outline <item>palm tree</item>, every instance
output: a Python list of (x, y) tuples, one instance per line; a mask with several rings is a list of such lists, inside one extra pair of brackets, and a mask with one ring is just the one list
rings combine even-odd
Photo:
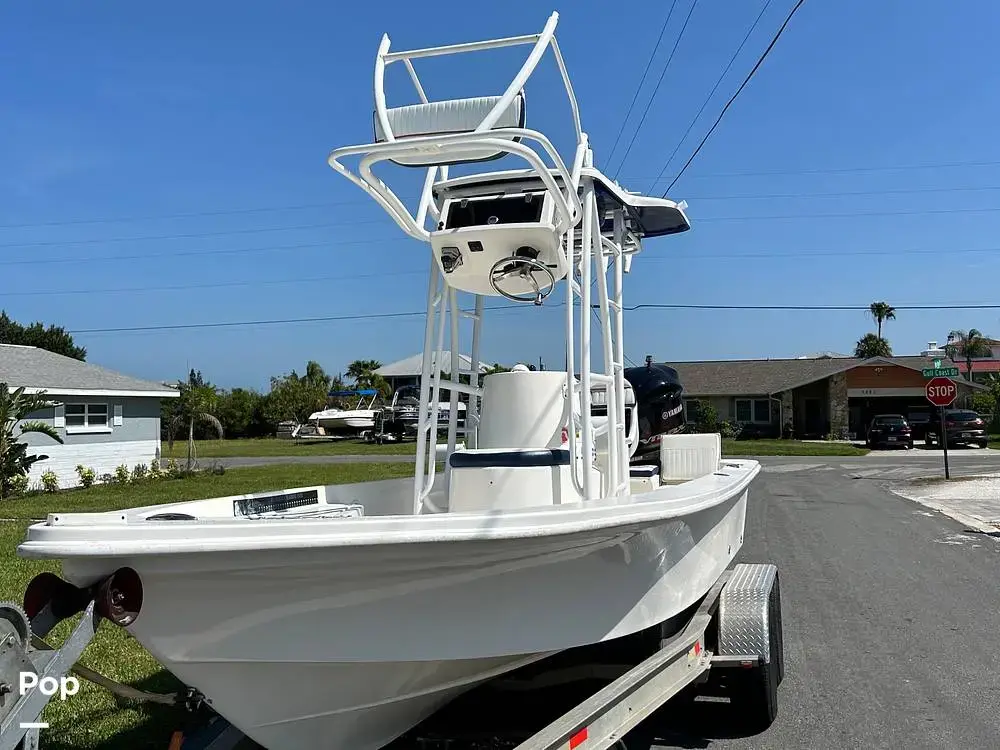
[(854, 356), (863, 359), (868, 359), (874, 357), (892, 357), (892, 352), (889, 342), (873, 333), (866, 333), (856, 344)]
[(186, 469), (190, 471), (194, 469), (195, 457), (194, 429), (196, 421), (201, 421), (209, 425), (218, 435), (220, 440), (223, 436), (223, 425), (212, 413), (217, 405), (218, 395), (215, 387), (208, 385), (194, 385), (190, 383), (177, 383), (181, 394), (178, 400), (177, 413), (172, 419), (168, 429), (168, 446), (172, 450), (175, 434), (178, 429), (186, 424), (188, 429)]
[(869, 314), (877, 324), (877, 337), (882, 339), (882, 326), (884, 321), (891, 320), (895, 320), (895, 308), (884, 301), (875, 301), (869, 306), (868, 310)]
[(380, 360), (371, 360), (355, 360), (347, 368), (346, 375), (354, 380), (356, 389), (373, 389), (379, 392), (385, 398), (391, 389), (386, 379), (375, 371), (382, 367)]
[(977, 329), (973, 328), (967, 332), (960, 330), (952, 330), (949, 335), (949, 342), (945, 345), (945, 350), (950, 359), (955, 362), (957, 356), (963, 356), (967, 366), (966, 378), (971, 382), (973, 380), (972, 363), (974, 358), (991, 356), (992, 351), (991, 346), (986, 336)]
[(363, 388), (370, 387), (375, 371), (382, 367), (382, 363), (377, 360), (355, 360), (347, 367), (346, 375), (354, 380), (357, 388)]
[[(40, 410), (54, 407), (56, 404), (45, 399), (44, 392), (26, 395), (24, 386), (11, 391), (6, 383), (0, 383), (0, 500), (10, 495), (16, 477), (25, 477), (33, 464), (48, 459), (47, 455), (27, 455), (27, 444), (18, 441), (18, 437), (27, 433), (44, 434), (62, 445), (63, 439), (51, 425), (40, 421), (25, 421), (28, 416)], [(15, 435), (15, 428), (20, 422), (19, 433)]]

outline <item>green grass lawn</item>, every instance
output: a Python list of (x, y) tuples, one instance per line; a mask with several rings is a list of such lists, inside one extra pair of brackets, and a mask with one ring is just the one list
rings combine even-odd
[[(142, 484), (134, 487), (102, 486), (0, 502), (0, 518), (16, 520), (0, 520), (0, 599), (21, 602), (24, 589), (32, 577), (45, 570), (60, 573), (58, 563), (23, 560), (14, 553), (32, 519), (57, 511), (98, 511), (299, 486), (355, 482), (411, 475), (413, 465), (364, 463), (327, 465), (305, 464), (229, 469), (223, 476), (207, 475)], [(173, 730), (181, 727), (185, 715), (181, 709), (122, 701), (102, 689), (82, 680), (80, 692), (63, 704), (57, 699), (50, 702), (41, 719), (52, 725), (41, 733), (42, 746), (49, 750), (133, 750), (137, 748), (167, 748)], [(112, 679), (150, 692), (170, 692), (181, 686), (124, 630), (104, 622), (84, 654), (82, 663)], [(61, 644), (78, 621), (78, 617), (61, 623), (46, 639), (52, 645)]]
[[(297, 443), (288, 439), (264, 438), (262, 439), (202, 440), (196, 441), (196, 451), (199, 458), (296, 456), (307, 455), (377, 455), (381, 454), (396, 455), (412, 455), (416, 451), (416, 440), (380, 445), (367, 443), (354, 439), (347, 439), (316, 443), (306, 442)], [(187, 445), (185, 441), (175, 442), (172, 451), (166, 442), (161, 443), (161, 454), (164, 459), (170, 458), (181, 459), (186, 457)]]
[[(316, 444), (295, 444), (292, 440), (269, 439), (210, 440), (196, 441), (197, 456), (201, 459), (232, 457), (257, 457), (317, 455), (412, 455), (415, 451), (415, 441), (382, 445), (369, 444), (356, 440), (347, 440)], [(723, 453), (730, 456), (747, 455), (856, 456), (865, 455), (870, 451), (846, 443), (785, 440), (723, 440)], [(165, 459), (172, 457), (180, 460), (186, 456), (186, 442), (175, 443), (172, 452), (163, 442), (162, 454)], [(995, 440), (1000, 441), (1000, 436), (994, 436)]]
[(860, 448), (848, 443), (830, 442), (819, 442), (788, 440), (723, 440), (722, 452), (724, 456), (860, 456), (868, 454), (869, 450), (865, 448)]

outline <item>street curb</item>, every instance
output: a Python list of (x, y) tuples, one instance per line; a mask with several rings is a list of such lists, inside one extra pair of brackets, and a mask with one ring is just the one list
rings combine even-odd
[(968, 527), (970, 531), (993, 537), (1000, 537), (1000, 529), (980, 518), (963, 513), (951, 507), (934, 500), (913, 498), (903, 494), (894, 487), (889, 487), (892, 493), (902, 498), (921, 505), (951, 518)]

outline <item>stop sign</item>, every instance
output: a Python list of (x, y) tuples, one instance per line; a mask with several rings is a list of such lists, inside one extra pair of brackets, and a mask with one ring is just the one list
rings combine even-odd
[(953, 381), (945, 377), (934, 377), (927, 382), (925, 386), (925, 395), (928, 401), (938, 407), (945, 407), (950, 405), (957, 397), (957, 386)]

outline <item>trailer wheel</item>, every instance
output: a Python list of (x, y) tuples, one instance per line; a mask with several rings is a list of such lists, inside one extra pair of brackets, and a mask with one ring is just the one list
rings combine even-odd
[(776, 576), (768, 598), (767, 609), (770, 661), (736, 673), (734, 702), (742, 708), (741, 712), (747, 723), (757, 730), (762, 731), (772, 724), (778, 714), (777, 689), (784, 676), (784, 661), (779, 582)]

